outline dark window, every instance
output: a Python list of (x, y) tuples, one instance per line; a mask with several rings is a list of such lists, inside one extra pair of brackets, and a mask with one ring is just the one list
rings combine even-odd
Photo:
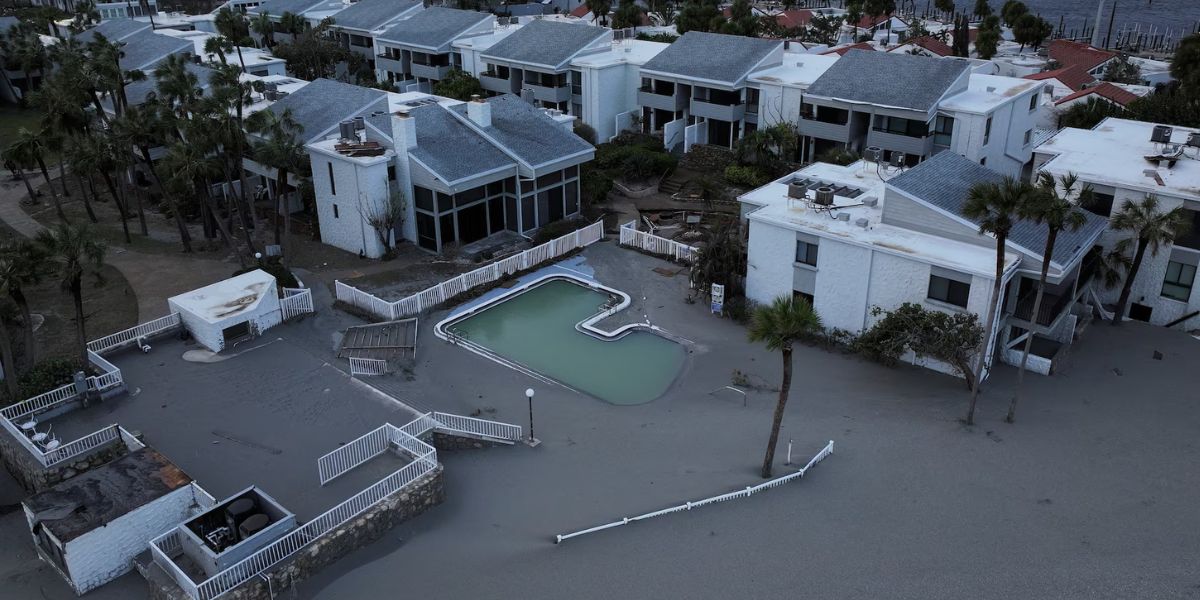
[[(453, 207), (453, 199), (450, 195), (438, 192), (437, 195), (437, 199), (438, 213), (452, 211)], [(443, 235), (443, 243), (445, 243), (445, 238)]]
[(1038, 94), (1035, 94), (1030, 96), (1029, 109), (1032, 113), (1032, 111), (1036, 110), (1038, 102)]
[(388, 181), (396, 181), (396, 167), (393, 165), (389, 165), (387, 168), (387, 173)]
[(555, 172), (548, 173), (537, 178), (537, 186), (540, 188), (549, 186), (559, 182), (562, 180), (562, 171), (553, 171)]
[(334, 204), (332, 206), (334, 219), (335, 218), (336, 219), (340, 218), (339, 213), (338, 205)]
[(935, 275), (930, 275), (927, 298), (965, 308), (968, 304), (970, 289), (970, 284)]
[(1187, 302), (1190, 297), (1196, 274), (1196, 266), (1173, 261), (1169, 261), (1161, 293), (1162, 296), (1176, 300)]
[(454, 222), (454, 213), (448, 213), (439, 217), (439, 226), (441, 238), (441, 243), (443, 248), (448, 244), (452, 244), (457, 240), (456, 236)]
[(818, 244), (799, 240), (796, 243), (795, 258), (796, 262), (813, 266), (817, 266), (818, 252)]
[(434, 212), (434, 207), (433, 192), (426, 188), (418, 186), (414, 186), (415, 198), (415, 204), (417, 209), (430, 212)]
[(1083, 208), (1099, 216), (1107, 218), (1111, 215), (1114, 202), (1114, 195), (1096, 192), (1094, 192), (1090, 201), (1084, 203)]
[(416, 219), (418, 242), (419, 246), (424, 249), (437, 251), (436, 226), (436, 221), (434, 217), (430, 215), (422, 213), (416, 213)]
[(954, 121), (953, 117), (945, 116), (938, 116), (935, 121), (934, 138), (935, 145), (949, 146), (953, 135)]
[(328, 175), (330, 187), (330, 195), (336, 195), (336, 188), (333, 171), (333, 166), (332, 162), (327, 163)]
[(573, 181), (566, 184), (565, 185), (566, 202), (565, 211), (567, 215), (571, 215), (575, 214), (579, 211), (578, 188), (578, 181)]
[(535, 199), (533, 195), (526, 196), (521, 199), (521, 227), (526, 231), (536, 228), (534, 216), (534, 207)]
[(990, 138), (990, 134), (992, 126), (992, 117), (988, 117), (985, 124), (985, 130), (982, 145), (987, 145)]
[(875, 118), (874, 130), (895, 135), (900, 135), (910, 137), (924, 137), (928, 135), (929, 127), (927, 123), (915, 120), (877, 115)]
[(578, 176), (579, 172), (579, 165), (574, 165), (564, 170), (564, 177), (568, 179), (573, 178)]
[(483, 199), (487, 189), (483, 186), (470, 189), (459, 193), (455, 195), (455, 205), (460, 207)]
[(503, 181), (497, 181), (492, 183), (487, 184), (487, 196), (494, 196), (503, 193)]
[(505, 200), (501, 197), (495, 197), (488, 201), (489, 234), (495, 234), (505, 228), (504, 208), (503, 204)]

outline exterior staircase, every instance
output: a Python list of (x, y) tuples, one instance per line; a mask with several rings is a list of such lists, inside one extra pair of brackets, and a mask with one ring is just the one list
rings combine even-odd
[(678, 194), (689, 180), (688, 176), (681, 174), (678, 170), (660, 182), (658, 189), (660, 193), (671, 195)]

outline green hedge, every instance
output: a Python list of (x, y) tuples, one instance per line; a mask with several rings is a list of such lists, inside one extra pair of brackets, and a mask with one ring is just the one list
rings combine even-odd
[(757, 188), (771, 181), (769, 175), (756, 167), (751, 166), (733, 165), (729, 165), (725, 170), (724, 174), (726, 181), (732, 185), (742, 187)]

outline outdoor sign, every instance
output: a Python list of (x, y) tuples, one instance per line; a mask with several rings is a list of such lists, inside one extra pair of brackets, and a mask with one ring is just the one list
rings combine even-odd
[(712, 284), (711, 289), (711, 312), (719, 315), (722, 313), (724, 297), (724, 285), (720, 284)]

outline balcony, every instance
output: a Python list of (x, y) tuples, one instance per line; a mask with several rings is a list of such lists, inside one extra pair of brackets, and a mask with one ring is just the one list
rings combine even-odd
[(723, 121), (736, 122), (743, 120), (745, 113), (746, 106), (742, 103), (732, 104), (729, 105), (710, 102), (704, 99), (700, 99), (692, 98), (690, 106), (690, 115), (697, 117), (709, 118)]
[(479, 76), (480, 85), (486, 90), (502, 94), (513, 93), (512, 85), (508, 77), (499, 77), (494, 73), (484, 73)]
[(540, 101), (547, 102), (558, 103), (567, 101), (571, 99), (571, 89), (570, 85), (566, 84), (554, 87), (538, 85), (532, 83), (526, 82), (522, 84), (522, 89), (528, 89), (532, 91), (533, 98)]
[(802, 117), (798, 124), (798, 133), (802, 136), (807, 136), (842, 143), (850, 143), (850, 127), (845, 123), (830, 123)]
[(896, 151), (918, 156), (928, 156), (932, 153), (933, 145), (933, 136), (915, 137), (884, 132), (872, 129), (868, 131), (867, 146), (877, 146), (885, 150)]
[(440, 80), (445, 78), (451, 68), (449, 65), (429, 65), (413, 62), (410, 66), (411, 75), (415, 77), (441, 81)]
[(406, 73), (402, 60), (398, 57), (392, 57), (385, 55), (375, 55), (375, 63), (376, 69), (389, 71), (398, 75), (402, 75)]
[(643, 87), (638, 90), (637, 101), (639, 106), (671, 112), (675, 112), (683, 110), (687, 105), (688, 98), (682, 94), (677, 93), (667, 94), (659, 94), (654, 92), (653, 89)]

